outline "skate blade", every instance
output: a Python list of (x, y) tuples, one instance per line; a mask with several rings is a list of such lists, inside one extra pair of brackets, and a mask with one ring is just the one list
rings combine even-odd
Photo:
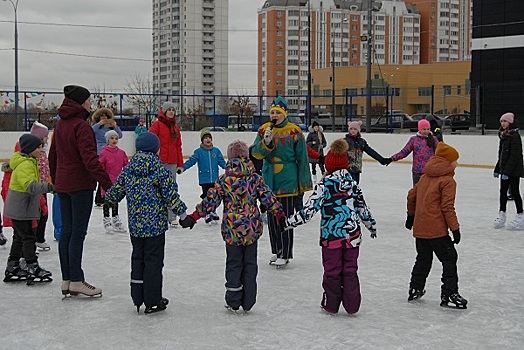
[(100, 298), (102, 297), (102, 293), (91, 295), (86, 294), (79, 292), (68, 291), (71, 296), (79, 297), (77, 296), (83, 296), (93, 298)]
[(463, 310), (467, 309), (467, 304), (465, 305), (446, 304), (441, 304), (440, 306), (444, 308), (446, 308), (456, 310)]
[(26, 284), (29, 286), (37, 284), (49, 283), (53, 281), (54, 280), (50, 277), (39, 277), (37, 278), (28, 278)]
[(9, 283), (16, 282), (26, 282), (28, 278), (26, 277), (14, 277), (16, 278), (8, 277), (10, 278), (6, 277), (3, 280), (3, 282)]
[(239, 309), (235, 309), (228, 305), (224, 305), (225, 309), (233, 314), (238, 315), (240, 313)]

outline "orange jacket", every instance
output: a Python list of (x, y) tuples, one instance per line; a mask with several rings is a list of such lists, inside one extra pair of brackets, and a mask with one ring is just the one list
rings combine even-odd
[(426, 239), (431, 239), (443, 237), (448, 235), (448, 228), (452, 231), (458, 229), (459, 225), (454, 206), (456, 190), (456, 183), (453, 177), (454, 170), (449, 161), (441, 157), (433, 156), (428, 161), (424, 169), (425, 174), (413, 188), (409, 190), (407, 198), (407, 211), (408, 215), (414, 215), (413, 236), (417, 238)]

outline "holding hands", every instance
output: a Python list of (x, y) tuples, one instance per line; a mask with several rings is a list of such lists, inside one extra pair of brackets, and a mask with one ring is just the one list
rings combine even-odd
[(193, 214), (187, 215), (180, 215), (179, 224), (180, 224), (182, 228), (187, 228), (192, 229), (196, 223), (198, 219), (199, 218), (195, 212), (191, 213)]

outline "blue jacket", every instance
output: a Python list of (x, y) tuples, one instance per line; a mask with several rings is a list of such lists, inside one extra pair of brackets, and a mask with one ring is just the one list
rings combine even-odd
[(226, 163), (221, 152), (218, 148), (214, 147), (208, 150), (204, 149), (202, 143), (199, 148), (195, 150), (193, 154), (184, 164), (184, 172), (196, 164), (198, 165), (198, 176), (200, 185), (214, 183), (217, 179), (219, 175), (219, 166), (223, 169), (225, 169)]
[(292, 227), (296, 227), (309, 221), (313, 217), (316, 212), (321, 211), (320, 232), (320, 245), (332, 249), (336, 249), (341, 247), (352, 248), (360, 246), (362, 238), (361, 229), (359, 224), (360, 220), (370, 232), (376, 232), (375, 226), (376, 224), (366, 204), (360, 188), (357, 184), (351, 177), (347, 169), (342, 169), (329, 174), (320, 181), (302, 209), (291, 216), (287, 219), (287, 223)]
[(131, 159), (129, 165), (124, 168), (114, 184), (105, 194), (105, 201), (109, 203), (119, 203), (126, 195), (130, 236), (141, 238), (158, 236), (165, 233), (168, 228), (168, 210), (172, 210), (176, 215), (180, 215), (186, 211), (186, 206), (179, 197), (178, 188), (173, 176), (163, 165), (158, 155), (152, 153), (139, 151)]

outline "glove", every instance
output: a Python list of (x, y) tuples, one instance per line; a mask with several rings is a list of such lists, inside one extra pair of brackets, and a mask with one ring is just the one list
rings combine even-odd
[(46, 184), (48, 185), (47, 192), (49, 193), (54, 192), (54, 185), (50, 183)]
[(373, 227), (372, 227), (368, 230), (371, 232), (370, 236), (373, 240), (374, 239), (377, 237), (376, 229)]
[(393, 161), (391, 157), (387, 158), (384, 158), (382, 164), (382, 165), (387, 166)]
[(319, 163), (324, 164), (325, 160), (325, 156), (322, 154), (320, 154), (319, 159), (318, 157)]
[(183, 168), (179, 167), (178, 169), (177, 167), (176, 173), (180, 175), (181, 174), (183, 173)]
[(502, 174), (501, 176), (501, 180), (509, 180), (509, 176)]
[(453, 237), (454, 238), (453, 241), (454, 244), (459, 244), (460, 240), (461, 240), (461, 236), (460, 231), (459, 229), (452, 231)]
[(408, 213), (405, 223), (405, 228), (409, 230), (411, 230), (413, 226), (414, 220), (414, 215), (409, 215)]
[(267, 128), (264, 133), (264, 142), (268, 147), (271, 143), (273, 138), (272, 132), (272, 128)]
[(276, 217), (278, 225), (279, 226), (281, 230), (287, 230), (291, 228), (287, 222), (285, 213), (284, 212), (280, 212)]
[(494, 172), (493, 175), (495, 178), (498, 178), (500, 174), (498, 172)]
[(188, 228), (192, 229), (196, 223), (197, 219), (196, 219), (193, 217), (197, 215), (194, 212), (193, 214), (185, 216), (183, 219), (179, 219), (179, 224), (180, 224), (182, 228)]

